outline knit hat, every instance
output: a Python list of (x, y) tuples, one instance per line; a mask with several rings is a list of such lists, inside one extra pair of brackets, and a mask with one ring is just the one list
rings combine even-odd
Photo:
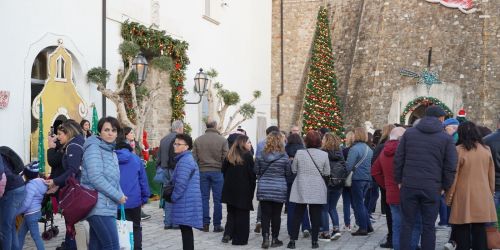
[(457, 118), (458, 117), (466, 117), (466, 112), (462, 107), (458, 112)]
[(425, 112), (425, 116), (436, 117), (441, 117), (446, 116), (446, 114), (444, 110), (440, 107), (435, 105), (434, 105), (427, 107), (427, 108)]
[(450, 125), (457, 125), (457, 126), (459, 125), (459, 121), (457, 119), (453, 118), (448, 118), (450, 119), (446, 119), (443, 123), (444, 127), (446, 127)]
[(23, 171), (23, 174), (29, 179), (37, 178), (39, 173), (39, 163), (38, 161), (34, 161), (25, 166), (25, 167)]

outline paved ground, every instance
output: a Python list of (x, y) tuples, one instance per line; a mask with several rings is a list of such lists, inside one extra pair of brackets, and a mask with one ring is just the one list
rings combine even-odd
[[(182, 249), (181, 234), (179, 230), (163, 230), (163, 210), (158, 208), (158, 200), (145, 206), (144, 211), (148, 214), (153, 215), (151, 219), (143, 222), (143, 248), (152, 250), (159, 249)], [(382, 249), (377, 246), (384, 240), (387, 233), (385, 218), (378, 211), (375, 215), (376, 221), (373, 225), (375, 232), (367, 236), (361, 236), (353, 237), (347, 232), (343, 232), (342, 236), (339, 240), (330, 242), (319, 242), (320, 249), (340, 249), (344, 250), (355, 249)], [(194, 234), (195, 242), (195, 249), (204, 249), (208, 250), (223, 249), (259, 249), (262, 241), (261, 235), (257, 235), (253, 231), (255, 223), (256, 212), (251, 212), (251, 230), (249, 242), (248, 246), (235, 246), (221, 243), (222, 233), (215, 233), (211, 232), (207, 233), (195, 230)], [(56, 223), (61, 231), (57, 237), (45, 242), (46, 249), (54, 249), (62, 242), (64, 235), (64, 222), (59, 215), (56, 215)], [(449, 236), (449, 229), (437, 231), (437, 249), (442, 249)], [(286, 245), (288, 238), (286, 228), (286, 214), (283, 214), (280, 235), (280, 239), (284, 241), (285, 245), (277, 249), (286, 249)], [(310, 249), (310, 239), (301, 238), (296, 243), (298, 249)], [(35, 249), (33, 241), (27, 236), (24, 249)], [(342, 202), (339, 202), (338, 211), (342, 211)], [(43, 224), (39, 224), (42, 231), (43, 229)]]

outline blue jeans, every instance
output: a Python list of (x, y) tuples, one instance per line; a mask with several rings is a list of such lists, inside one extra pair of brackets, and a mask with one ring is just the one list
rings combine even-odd
[(103, 249), (112, 250), (120, 250), (117, 228), (115, 216), (104, 216), (94, 215), (87, 218), (90, 228), (89, 250), (99, 250)]
[[(390, 205), (391, 212), (392, 216), (392, 224), (393, 230), (392, 239), (393, 249), (396, 250), (401, 250), (400, 243), (401, 220), (401, 218), (402, 214), (400, 205)], [(422, 228), (421, 219), (420, 215), (417, 215), (417, 217), (413, 229), (412, 237), (411, 242), (411, 249), (414, 250), (417, 248), (419, 241)]]
[(34, 213), (30, 214), (24, 216), (24, 220), (23, 223), (19, 229), (18, 235), (19, 243), (19, 249), (22, 249), (24, 244), (25, 238), (26, 235), (29, 230), (30, 234), (35, 243), (37, 250), (45, 250), (44, 245), (39, 231), (38, 222), (41, 217), (41, 212), (39, 211)]
[(350, 226), (351, 222), (350, 220), (351, 202), (351, 188), (349, 187), (344, 187), (342, 191), (343, 209), (344, 219), (344, 223), (346, 226)]
[(20, 208), (24, 200), (26, 194), (25, 189), (25, 185), (22, 186), (4, 193), (4, 196), (0, 200), (0, 239), (1, 249), (7, 250), (8, 249), (18, 249), (19, 247), (18, 236), (15, 227), (15, 220), (17, 212)]
[(336, 208), (341, 195), (342, 195), (342, 188), (331, 188), (329, 187), (327, 192), (327, 202), (328, 203), (323, 206), (322, 217), (322, 225), (320, 229), (321, 232), (325, 232), (329, 231), (329, 219), (333, 220), (332, 221), (332, 227), (337, 229), (338, 231), (339, 227), (339, 219), (338, 214)]
[[(171, 218), (170, 214), (172, 209), (172, 204), (168, 202), (164, 201), (163, 210), (164, 208), (164, 226), (173, 226), (178, 227), (178, 225), (173, 225), (171, 222)], [(166, 169), (164, 183), (164, 187), (171, 179), (171, 178), (173, 170), (169, 169)]]
[(360, 230), (367, 230), (371, 227), (371, 223), (368, 212), (364, 204), (364, 199), (366, 194), (370, 186), (370, 181), (353, 180), (351, 189), (352, 197), (352, 201), (354, 209), (355, 218)]
[(369, 215), (370, 215), (375, 211), (378, 198), (379, 198), (379, 187), (375, 182), (371, 182), (370, 185), (370, 187), (367, 193), (366, 194), (364, 203), (367, 209)]
[[(292, 227), (293, 221), (296, 205), (296, 203), (290, 202), (288, 200), (287, 205), (287, 227), (288, 235), (291, 236), (292, 232)], [(302, 231), (306, 230), (311, 231), (311, 227), (309, 217), (308, 209), (306, 208), (304, 212), (304, 215), (302, 221)]]
[(440, 219), (438, 225), (442, 226), (446, 226), (449, 224), (449, 220), (450, 212), (451, 208), (446, 205), (445, 196), (446, 195), (441, 195), (440, 202), (439, 213), (439, 217)]
[(202, 197), (203, 215), (203, 225), (209, 225), (211, 220), (209, 207), (210, 191), (212, 191), (212, 196), (214, 205), (213, 218), (213, 226), (220, 226), (222, 218), (222, 208), (221, 199), (223, 184), (224, 180), (223, 175), (220, 171), (211, 171), (209, 172), (200, 172), (200, 185)]

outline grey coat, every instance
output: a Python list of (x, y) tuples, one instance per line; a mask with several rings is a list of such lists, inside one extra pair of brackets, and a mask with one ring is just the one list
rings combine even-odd
[[(292, 186), (290, 197), (290, 202), (302, 204), (327, 204), (327, 188), (321, 176), (330, 176), (330, 168), (328, 154), (320, 149), (310, 148), (308, 149), (298, 150), (292, 164), (292, 172), (297, 174)], [(313, 159), (312, 160), (307, 151), (310, 153)], [(314, 161), (318, 167), (315, 166)]]

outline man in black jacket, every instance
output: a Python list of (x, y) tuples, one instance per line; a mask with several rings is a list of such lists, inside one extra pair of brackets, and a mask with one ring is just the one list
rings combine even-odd
[(497, 123), (497, 131), (485, 137), (484, 140), (485, 144), (489, 146), (491, 151), (495, 167), (495, 206), (498, 208), (500, 205), (500, 114)]
[(402, 249), (410, 249), (413, 228), (417, 219), (421, 216), (423, 228), (421, 238), (422, 249), (435, 249), (435, 223), (439, 209), (439, 201), (441, 193), (450, 188), (454, 180), (457, 161), (457, 153), (452, 137), (444, 132), (442, 123), (446, 114), (439, 106), (431, 106), (426, 109), (426, 113), (416, 127), (408, 129), (402, 137), (394, 159), (395, 180), (401, 189), (401, 199), (402, 223), (400, 240)]

